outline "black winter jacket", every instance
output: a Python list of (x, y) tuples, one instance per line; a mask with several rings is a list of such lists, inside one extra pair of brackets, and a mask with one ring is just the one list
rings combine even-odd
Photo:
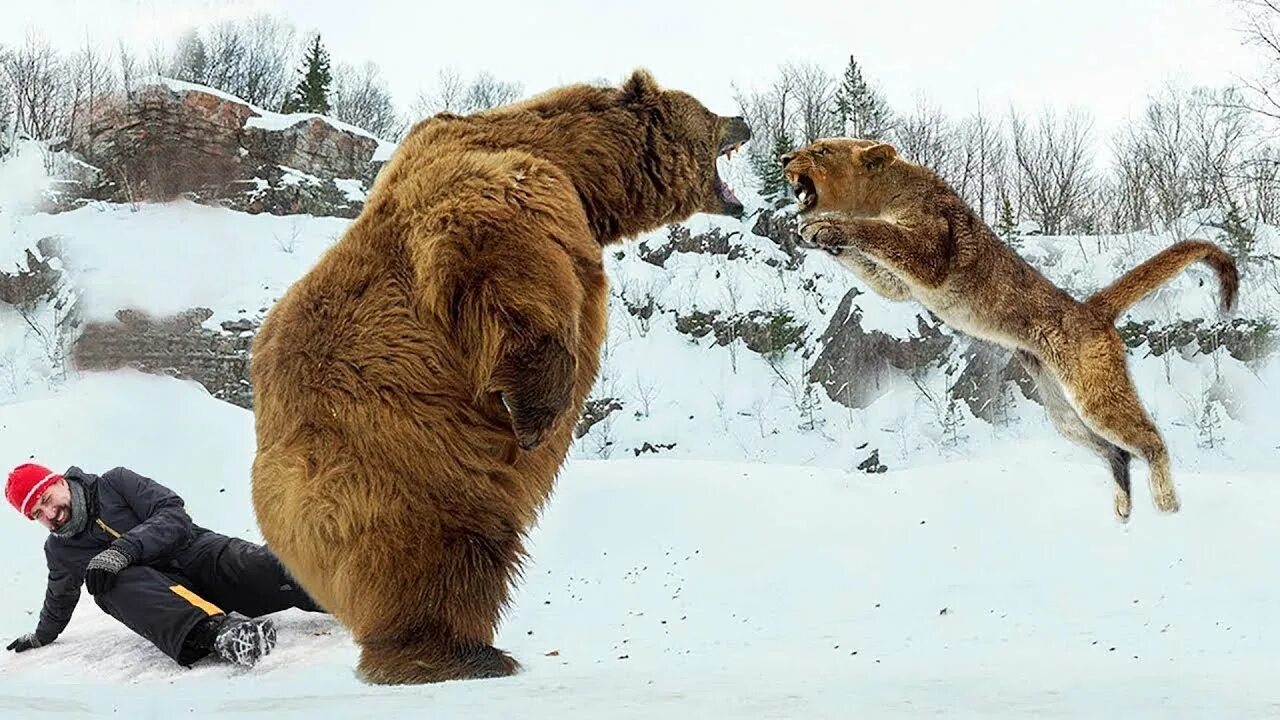
[(49, 573), (46, 594), (36, 632), (37, 638), (43, 643), (52, 642), (66, 627), (79, 600), (87, 564), (98, 553), (108, 548), (114, 548), (128, 557), (135, 565), (165, 565), (170, 558), (207, 530), (193, 524), (181, 498), (167, 487), (123, 467), (111, 469), (100, 476), (87, 473), (73, 466), (63, 474), (68, 481), (80, 483), (85, 492), (87, 520), (84, 530), (67, 539), (50, 533), (44, 547)]

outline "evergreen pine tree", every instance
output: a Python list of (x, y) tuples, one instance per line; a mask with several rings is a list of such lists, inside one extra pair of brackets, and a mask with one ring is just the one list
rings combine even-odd
[(848, 89), (853, 80), (850, 75), (851, 70), (858, 73), (857, 77), (860, 81), (860, 73), (854, 65), (854, 59), (850, 59), (850, 67), (846, 69), (844, 78), (834, 94), (833, 103), (834, 103), (833, 112), (836, 118), (838, 131), (844, 133), (849, 124), (849, 120), (853, 113), (853, 104), (851, 93)]
[(944, 408), (939, 408), (940, 412), (938, 419), (942, 435), (941, 439), (943, 446), (954, 449), (958, 447), (970, 438), (965, 432), (966, 419), (958, 395), (956, 384), (958, 379), (955, 375), (959, 368), (956, 360), (947, 360), (943, 371), (948, 379), (946, 385), (946, 393), (947, 401)]
[(1207, 391), (1202, 398), (1203, 407), (1197, 421), (1197, 428), (1199, 432), (1199, 446), (1207, 448), (1216, 448), (1222, 441), (1221, 433), (1222, 425), (1221, 416), (1217, 408), (1217, 402), (1210, 397)]
[(1255, 240), (1253, 230), (1246, 221), (1243, 214), (1235, 201), (1231, 200), (1228, 205), (1227, 211), (1221, 221), (1207, 223), (1223, 233), (1222, 241), (1227, 250), (1240, 265), (1246, 264), (1253, 251)]
[(170, 73), (176, 79), (195, 83), (204, 84), (208, 82), (209, 61), (204, 43), (197, 32), (193, 30), (183, 35), (179, 41)]
[(300, 71), (302, 78), (284, 102), (281, 111), (286, 113), (305, 112), (324, 114), (329, 111), (328, 92), (332, 78), (330, 70), (328, 53), (322, 45), (320, 35), (316, 33), (303, 59), (303, 66)]
[(1000, 202), (999, 212), (995, 229), (997, 235), (1011, 248), (1018, 250), (1021, 246), (1021, 239), (1017, 233), (1016, 223), (1011, 203), (1007, 195), (1002, 192)]
[(820, 403), (814, 391), (814, 386), (810, 383), (806, 382), (798, 406), (802, 420), (799, 429), (806, 431), (813, 431), (818, 427), (817, 413), (820, 408)]
[(780, 157), (795, 148), (794, 143), (786, 132), (780, 131), (775, 134), (773, 144), (773, 152), (761, 160), (762, 167), (756, 168), (761, 180), (761, 193), (764, 198), (773, 202), (775, 207), (779, 207), (787, 201), (790, 190), (781, 166)]
[(942, 433), (942, 441), (945, 446), (951, 448), (957, 448), (968, 439), (968, 435), (964, 432), (965, 418), (959, 402), (953, 394), (949, 394), (944, 414), (940, 422)]
[(892, 111), (882, 97), (865, 81), (860, 67), (854, 57), (850, 56), (849, 63), (846, 68), (839, 88), (835, 94), (833, 111), (837, 118), (841, 132), (850, 137), (869, 139), (882, 139), (892, 127)]

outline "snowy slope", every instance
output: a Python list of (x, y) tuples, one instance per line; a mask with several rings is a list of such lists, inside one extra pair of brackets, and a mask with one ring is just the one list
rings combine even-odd
[[(835, 403), (817, 388), (812, 424), (802, 417), (804, 375), (820, 350), (817, 340), (853, 279), (823, 255), (812, 255), (794, 272), (769, 265), (786, 257), (769, 240), (752, 235), (748, 224), (696, 215), (687, 225), (696, 233), (714, 226), (733, 233), (745, 256), (674, 253), (662, 268), (640, 259), (639, 244), (662, 245), (667, 235), (662, 230), (609, 250), (605, 261), (611, 280), (610, 330), (595, 396), (619, 397), (625, 408), (594, 428), (572, 450), (577, 457), (628, 457), (649, 442), (668, 457), (854, 467), (870, 452), (857, 447), (879, 448), (881, 461), (895, 468), (1055, 435), (1040, 407), (1021, 400), (1009, 425), (998, 428), (964, 414), (966, 440), (956, 447), (942, 441), (941, 409), (934, 399), (944, 395), (949, 378), (939, 369), (929, 372), (918, 386), (902, 376), (870, 407), (855, 411)], [(204, 325), (215, 330), (225, 320), (262, 317), (271, 304), (337, 239), (348, 222), (344, 219), (246, 214), (180, 202), (138, 206), (96, 204), (59, 215), (0, 213), (0, 256), (10, 268), (43, 237), (58, 236), (65, 251), (61, 262), (78, 290), (85, 320), (110, 320), (124, 306), (163, 316), (198, 305), (214, 310)], [(1211, 357), (1147, 356), (1144, 350), (1131, 354), (1130, 365), (1139, 393), (1172, 446), (1176, 467), (1207, 470), (1265, 468), (1275, 464), (1280, 441), (1270, 424), (1249, 421), (1270, 412), (1280, 368), (1274, 360), (1249, 367), (1220, 351)], [(1167, 235), (1137, 235), (1109, 241), (1100, 253), (1093, 238), (1027, 238), (1025, 253), (1053, 279), (1083, 296), (1173, 241)], [(739, 342), (722, 348), (710, 336), (698, 339), (676, 332), (675, 313), (718, 310), (728, 314), (784, 308), (806, 326), (803, 348), (769, 362)], [(1216, 279), (1194, 266), (1133, 310), (1133, 319), (1167, 322), (1192, 316), (1216, 321)], [(36, 339), (7, 307), (0, 307), (7, 332), (0, 332), (0, 399), (17, 399), (45, 389)], [(856, 299), (863, 327), (903, 338), (915, 331), (921, 308), (913, 303), (892, 303), (867, 292)], [(1245, 278), (1238, 316), (1280, 318), (1280, 284), (1257, 272)], [(1231, 414), (1219, 406), (1220, 425), (1210, 449), (1196, 426), (1212, 393), (1224, 391), (1240, 402)], [(651, 298), (661, 310), (648, 322), (630, 315), (623, 300), (643, 302)], [(1280, 238), (1266, 228), (1261, 252), (1280, 253)]]
[[(1279, 623), (1268, 559), (1280, 536), (1269, 510), (1280, 500), (1280, 473), (1178, 474), (1185, 510), (1175, 517), (1157, 517), (1141, 487), (1133, 522), (1125, 528), (1111, 521), (1107, 480), (1097, 468), (1062, 458), (1039, 442), (1013, 456), (959, 461), (873, 476), (794, 466), (646, 459), (570, 462), (531, 543), (532, 560), (498, 640), (527, 666), (516, 678), (412, 688), (362, 686), (352, 675), (355, 647), (329, 617), (282, 612), (279, 650), (250, 672), (207, 661), (184, 671), (97, 610), (87, 596), (59, 642), (21, 655), (0, 654), (0, 715), (10, 718), (57, 716), (200, 717), (383, 717), (403, 711), (440, 717), (704, 718), (998, 716), (1266, 717), (1280, 706), (1272, 671)], [(246, 492), (252, 441), (251, 414), (215, 401), (193, 384), (123, 372), (72, 381), (57, 397), (0, 406), (0, 450), (9, 458), (31, 454), (54, 465), (76, 462), (99, 470), (122, 462), (170, 484), (186, 498), (198, 523), (255, 538)], [(0, 538), (7, 548), (0, 630), (8, 638), (30, 629), (41, 596), (40, 529), (11, 515), (0, 521)]]

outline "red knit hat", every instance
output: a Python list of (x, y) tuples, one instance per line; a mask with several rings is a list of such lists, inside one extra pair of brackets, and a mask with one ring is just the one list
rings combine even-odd
[(43, 466), (32, 463), (26, 463), (17, 466), (10, 472), (5, 490), (5, 495), (8, 502), (24, 516), (29, 518), (36, 504), (45, 490), (60, 479), (62, 475), (54, 472)]

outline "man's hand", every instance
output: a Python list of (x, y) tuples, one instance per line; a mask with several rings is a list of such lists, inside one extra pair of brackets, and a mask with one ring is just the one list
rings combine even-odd
[(41, 642), (34, 633), (28, 633), (17, 638), (6, 646), (6, 650), (10, 650), (19, 653), (23, 652), (30, 649), (41, 647), (44, 643)]
[(86, 567), (85, 583), (89, 593), (96, 596), (100, 593), (109, 591), (114, 585), (117, 578), (117, 573), (131, 563), (130, 558), (123, 553), (113, 548), (108, 548), (92, 558)]

